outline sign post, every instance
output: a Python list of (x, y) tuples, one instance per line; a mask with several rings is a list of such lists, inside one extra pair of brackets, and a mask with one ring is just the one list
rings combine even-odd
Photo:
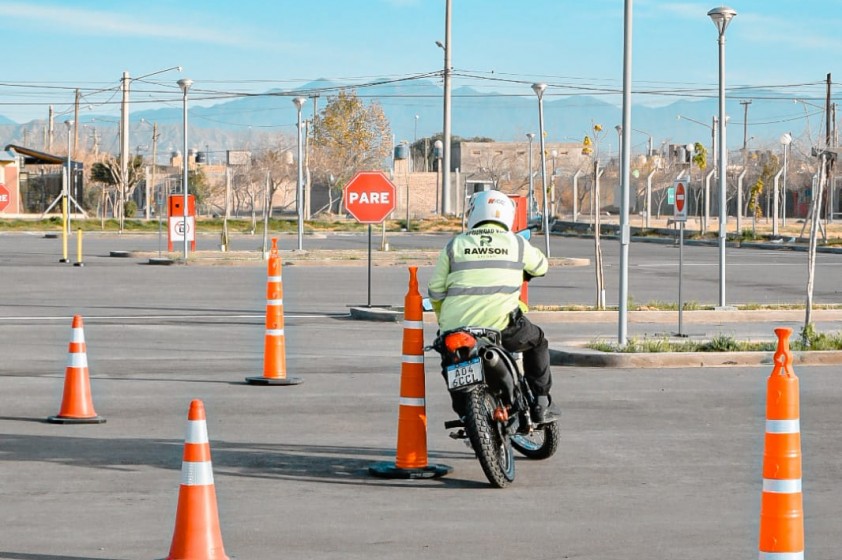
[(372, 224), (383, 222), (389, 214), (394, 211), (396, 203), (396, 187), (386, 176), (382, 171), (360, 171), (349, 181), (344, 190), (344, 204), (347, 211), (360, 223), (368, 224), (368, 294), (367, 307), (371, 308), (372, 235)]
[(673, 220), (679, 224), (679, 270), (678, 293), (678, 336), (683, 338), (683, 307), (682, 288), (683, 266), (683, 252), (684, 230), (685, 224), (687, 217), (687, 190), (684, 182), (679, 180), (674, 183), (674, 213)]
[(179, 194), (177, 195), (169, 195), (168, 202), (168, 252), (174, 251), (174, 242), (190, 243), (190, 250), (195, 252), (196, 248), (196, 244), (195, 225), (196, 225), (195, 200), (194, 195), (187, 195), (188, 205), (186, 212), (183, 208), (184, 195)]

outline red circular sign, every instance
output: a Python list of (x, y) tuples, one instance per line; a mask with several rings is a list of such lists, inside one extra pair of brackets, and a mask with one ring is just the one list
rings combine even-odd
[(0, 211), (4, 211), (9, 204), (10, 204), (11, 200), (11, 195), (7, 188), (6, 188), (4, 184), (0, 183)]
[(396, 207), (396, 188), (382, 171), (363, 171), (356, 174), (346, 186), (344, 190), (344, 202), (346, 210), (360, 223), (381, 223)]
[(683, 183), (679, 182), (676, 186), (675, 193), (675, 205), (677, 212), (682, 213), (684, 212), (685, 203), (686, 195), (685, 188)]

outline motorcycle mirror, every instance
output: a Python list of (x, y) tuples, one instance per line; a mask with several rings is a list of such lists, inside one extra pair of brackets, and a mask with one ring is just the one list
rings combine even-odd
[(423, 311), (433, 311), (433, 308), (429, 298), (423, 298), (422, 301), (422, 307)]

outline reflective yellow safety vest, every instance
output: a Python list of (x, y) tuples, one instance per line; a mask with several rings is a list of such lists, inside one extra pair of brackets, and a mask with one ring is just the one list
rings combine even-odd
[(508, 314), (518, 307), (524, 271), (533, 276), (543, 276), (548, 268), (547, 257), (521, 236), (514, 234), (495, 224), (486, 223), (453, 238), (440, 253), (433, 275), (428, 284), (428, 293), (442, 331), (464, 326), (477, 326), (501, 330), (508, 325)]

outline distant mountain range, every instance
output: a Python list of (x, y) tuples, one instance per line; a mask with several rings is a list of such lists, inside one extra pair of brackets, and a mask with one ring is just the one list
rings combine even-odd
[[(209, 151), (212, 159), (221, 158), (225, 150), (258, 149), (272, 142), (277, 145), (279, 135), (292, 147), (297, 115), (290, 92), (270, 91), (262, 95), (239, 98), (206, 107), (189, 107), (189, 145), (200, 151)], [(459, 86), (452, 91), (452, 133), (464, 138), (487, 137), (500, 141), (527, 141), (526, 132), (538, 132), (538, 98), (529, 90), (522, 96), (495, 94)], [(718, 112), (718, 99), (680, 100), (656, 107), (637, 103), (633, 94), (633, 153), (644, 153), (651, 138), (653, 148), (659, 150), (662, 144), (685, 144), (698, 141), (710, 147), (712, 116)], [(442, 126), (442, 87), (432, 80), (416, 80), (367, 87), (356, 92), (366, 102), (377, 101), (382, 106), (391, 126), (395, 141), (411, 141), (440, 133)], [(748, 145), (750, 149), (779, 149), (779, 136), (788, 131), (809, 150), (811, 135), (814, 141), (824, 120), (819, 108), (796, 103), (794, 98), (769, 91), (752, 90), (753, 100), (748, 107)], [(581, 141), (597, 122), (604, 128), (600, 135), (601, 149), (610, 156), (617, 153), (618, 135), (614, 128), (621, 123), (621, 108), (596, 97), (588, 96), (553, 97), (551, 89), (544, 96), (544, 125), (548, 142)], [(159, 124), (158, 161), (182, 146), (182, 108), (171, 108), (138, 110), (135, 104), (131, 108), (132, 151), (151, 153), (151, 123)], [(116, 118), (83, 113), (79, 118), (86, 127), (79, 140), (91, 148), (94, 134), (99, 138), (100, 152), (118, 152)], [(0, 138), (4, 145), (25, 143), (36, 149), (43, 149), (44, 120), (17, 124), (0, 114)], [(733, 95), (726, 100), (729, 119), (727, 142), (729, 149), (739, 149), (743, 146), (745, 105), (739, 104), (744, 98)], [(342, 86), (331, 82), (319, 81), (304, 85), (293, 93), (307, 95), (311, 92)], [(304, 119), (312, 117), (314, 104), (311, 98), (301, 111)], [(319, 110), (323, 109), (331, 92), (326, 92), (316, 99)], [(66, 137), (56, 122), (56, 138)]]

